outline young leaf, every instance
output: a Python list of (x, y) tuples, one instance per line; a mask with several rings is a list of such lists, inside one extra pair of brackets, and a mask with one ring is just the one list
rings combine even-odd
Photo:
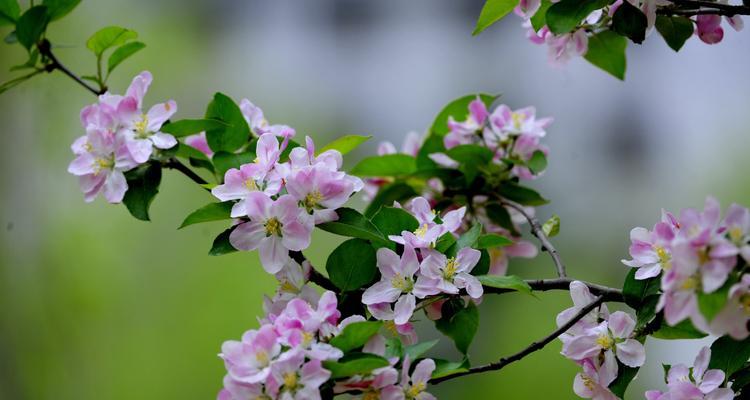
[(344, 352), (348, 352), (361, 347), (373, 336), (378, 332), (382, 325), (382, 321), (361, 321), (348, 324), (341, 333), (334, 337), (330, 342), (331, 345), (338, 348)]
[(624, 80), (626, 68), (626, 59), (625, 50), (627, 46), (627, 39), (610, 30), (606, 30), (589, 37), (588, 50), (584, 56), (587, 61), (609, 73), (620, 80)]
[(542, 226), (542, 230), (547, 237), (552, 237), (556, 236), (559, 232), (560, 228), (560, 220), (559, 216), (553, 214)]
[(454, 362), (446, 360), (440, 359), (434, 359), (436, 364), (436, 368), (431, 377), (433, 379), (444, 377), (468, 371), (470, 366), (469, 367), (468, 359), (465, 359), (461, 362)]
[(403, 209), (394, 207), (383, 206), (379, 210), (372, 218), (372, 222), (385, 237), (389, 235), (399, 235), (404, 231), (410, 231), (412, 232), (419, 227), (419, 223), (414, 216)]
[(247, 143), (251, 134), (250, 129), (242, 113), (236, 103), (229, 97), (221, 93), (216, 93), (213, 99), (209, 104), (205, 115), (206, 119), (216, 119), (225, 122), (228, 126), (206, 130), (206, 136), (209, 147), (216, 152), (221, 151), (234, 152)]
[(680, 50), (686, 41), (688, 39), (693, 35), (694, 31), (693, 23), (689, 18), (682, 16), (669, 16), (657, 15), (655, 23), (656, 28), (670, 48), (671, 48), (676, 52)]
[(521, 292), (532, 295), (532, 288), (523, 280), (519, 276), (509, 275), (502, 276), (500, 275), (483, 275), (476, 277), (484, 286), (501, 289), (507, 289)]
[(455, 248), (456, 252), (464, 248), (470, 247), (474, 247), (479, 239), (483, 228), (481, 223), (476, 222), (468, 231), (464, 233), (457, 239)]
[(223, 181), (226, 171), (232, 168), (239, 168), (241, 165), (253, 162), (256, 156), (254, 152), (232, 153), (224, 151), (217, 151), (212, 158), (214, 165), (216, 174), (223, 183)]
[(366, 374), (375, 369), (390, 365), (389, 361), (382, 357), (373, 354), (365, 353), (353, 353), (346, 355), (337, 361), (323, 361), (323, 367), (331, 372), (331, 378), (335, 379), (347, 377), (355, 375), (361, 375)]
[(187, 226), (199, 223), (222, 220), (227, 219), (231, 219), (231, 210), (235, 202), (227, 201), (228, 202), (210, 203), (198, 209), (187, 216), (178, 229), (181, 229)]
[(169, 133), (178, 138), (206, 131), (212, 129), (219, 129), (228, 127), (228, 124), (222, 121), (215, 119), (184, 119), (165, 124), (161, 127), (160, 132)]
[(16, 37), (19, 43), (20, 43), (28, 50), (38, 42), (42, 34), (46, 30), (49, 19), (47, 12), (47, 7), (43, 5), (39, 5), (30, 8), (20, 16), (16, 25)]
[(564, 34), (572, 31), (592, 12), (609, 4), (609, 0), (562, 0), (548, 7), (546, 14), (546, 23), (551, 32), (557, 34)]
[(520, 235), (516, 228), (506, 207), (501, 204), (497, 203), (489, 203), (486, 207), (487, 216), (492, 222), (510, 231), (512, 235)]
[(530, 20), (532, 26), (534, 31), (538, 32), (542, 27), (546, 25), (546, 14), (548, 9), (553, 3), (549, 0), (541, 0), (539, 8), (535, 14), (534, 14)]
[(404, 350), (404, 354), (408, 355), (411, 360), (415, 360), (422, 356), (422, 355), (428, 351), (438, 343), (438, 339), (430, 341), (422, 342), (407, 346)]
[(457, 349), (465, 355), (478, 329), (479, 321), (479, 315), (477, 307), (471, 301), (467, 307), (460, 310), (451, 316), (447, 316), (445, 312), (440, 320), (435, 321), (436, 328), (444, 334), (452, 339)]
[(416, 171), (416, 161), (414, 157), (404, 154), (388, 154), (384, 155), (367, 157), (363, 159), (349, 172), (354, 175), (369, 177), (382, 177), (407, 175)]
[(545, 153), (537, 149), (532, 155), (531, 159), (527, 162), (527, 166), (531, 172), (537, 175), (546, 169), (547, 165), (547, 159)]
[(0, 26), (9, 25), (15, 24), (18, 19), (20, 15), (20, 8), (17, 0), (0, 0)]
[(501, 235), (492, 233), (481, 235), (475, 245), (475, 249), (487, 249), (495, 247), (507, 246), (515, 243), (510, 239)]
[(387, 240), (374, 224), (364, 216), (354, 209), (344, 207), (336, 210), (338, 216), (337, 220), (317, 225), (317, 227), (325, 231), (333, 233), (338, 235), (368, 240), (374, 243), (383, 243), (388, 244)]
[(698, 339), (708, 336), (704, 333), (696, 329), (688, 318), (674, 326), (669, 326), (666, 322), (662, 323), (660, 328), (651, 335), (655, 338), (669, 340), (682, 339)]
[(523, 186), (511, 181), (503, 182), (497, 191), (502, 197), (516, 202), (522, 205), (533, 206), (537, 206), (547, 204), (549, 201), (544, 198), (537, 192), (532, 189)]
[(86, 44), (88, 49), (92, 51), (97, 57), (101, 57), (106, 50), (112, 47), (119, 46), (137, 37), (137, 33), (129, 29), (115, 26), (110, 26), (101, 29), (92, 35), (88, 40)]
[(452, 101), (442, 109), (435, 119), (429, 131), (429, 135), (435, 135), (441, 137), (445, 136), (449, 132), (448, 121), (450, 117), (457, 121), (464, 121), (467, 117), (469, 113), (468, 107), (471, 102), (478, 98), (489, 108), (491, 105), (499, 96), (491, 95), (483, 93), (477, 93), (464, 96)]
[(641, 44), (645, 38), (647, 25), (647, 19), (645, 14), (637, 7), (624, 0), (613, 16), (612, 30), (631, 39), (634, 43)]
[(123, 199), (123, 202), (131, 214), (136, 218), (145, 221), (150, 220), (148, 211), (152, 202), (158, 191), (162, 173), (161, 166), (157, 164), (148, 164), (129, 171), (125, 175), (127, 182), (128, 188)]
[(52, 21), (59, 19), (70, 13), (80, 2), (82, 0), (43, 0), (42, 3), (43, 5), (47, 6), (50, 19)]
[(382, 206), (390, 206), (396, 201), (401, 201), (418, 195), (416, 192), (410, 185), (396, 181), (395, 183), (382, 187), (370, 203), (366, 209), (364, 215), (371, 218)]
[(352, 291), (360, 288), (372, 282), (376, 275), (377, 270), (376, 265), (376, 253), (374, 249), (367, 241), (358, 238), (354, 238), (341, 243), (329, 256), (326, 263), (326, 269), (330, 279), (337, 287), (343, 291)]
[(708, 369), (719, 369), (725, 372), (726, 376), (730, 376), (735, 372), (741, 369), (750, 357), (750, 338), (741, 341), (737, 341), (728, 336), (722, 336), (711, 344), (711, 358)]
[(209, 255), (213, 256), (217, 256), (235, 252), (238, 250), (232, 246), (229, 240), (230, 233), (236, 228), (236, 225), (225, 230), (221, 233), (215, 238), (209, 251)]
[(108, 60), (108, 74), (112, 72), (119, 64), (137, 52), (146, 47), (145, 43), (137, 41), (124, 44), (116, 49), (110, 56)]
[(486, 0), (481, 12), (475, 28), (471, 35), (476, 35), (478, 34), (488, 27), (501, 19), (510, 13), (518, 4), (520, 0)]
[(317, 151), (317, 154), (320, 154), (328, 150), (335, 150), (339, 151), (342, 155), (350, 152), (356, 148), (363, 143), (372, 138), (372, 136), (352, 135), (347, 135), (338, 138), (322, 147), (321, 149)]

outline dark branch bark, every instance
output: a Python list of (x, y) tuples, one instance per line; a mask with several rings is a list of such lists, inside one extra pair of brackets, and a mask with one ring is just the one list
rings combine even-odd
[(72, 79), (80, 85), (95, 95), (100, 95), (106, 92), (106, 87), (104, 87), (97, 89), (90, 85), (81, 78), (75, 74), (61, 63), (54, 54), (51, 49), (51, 43), (46, 39), (41, 40), (37, 45), (40, 55), (44, 56), (49, 59), (50, 63), (45, 66), (45, 70), (49, 73), (57, 69)]
[[(556, 279), (525, 280), (525, 282), (531, 286), (532, 290), (538, 291), (561, 290), (569, 290), (569, 285), (576, 279), (566, 278), (558, 278)], [(581, 281), (587, 286), (592, 294), (596, 296), (603, 296), (603, 301), (610, 302), (623, 302), (624, 300), (621, 290), (587, 282)], [(485, 293), (498, 294), (512, 292), (515, 290), (509, 289), (502, 289), (484, 286)]]
[(193, 171), (183, 164), (176, 158), (171, 158), (162, 165), (167, 168), (176, 170), (182, 173), (196, 183), (200, 185), (209, 183)]
[(750, 15), (750, 7), (745, 5), (733, 5), (701, 0), (670, 0), (672, 6), (660, 7), (657, 10), (657, 14), (664, 15), (679, 15), (684, 16), (707, 15), (720, 15), (724, 16), (745, 15)]
[[(319, 272), (311, 265), (309, 281), (314, 283), (324, 289), (334, 291), (332, 292), (338, 293), (339, 289), (326, 277)], [(301, 264), (307, 260), (303, 253), (299, 251), (290, 251), (290, 257), (296, 261), (297, 263)]]
[(467, 371), (435, 379), (430, 382), (436, 384), (449, 380), (468, 375), (480, 373), (488, 371), (497, 371), (512, 363), (520, 360), (528, 355), (541, 349), (568, 330), (577, 322), (601, 304), (604, 299), (603, 295), (599, 297), (582, 309), (569, 321), (557, 329), (547, 336), (538, 341), (532, 343), (527, 347), (517, 353), (501, 359), (495, 362), (481, 366), (471, 368)]

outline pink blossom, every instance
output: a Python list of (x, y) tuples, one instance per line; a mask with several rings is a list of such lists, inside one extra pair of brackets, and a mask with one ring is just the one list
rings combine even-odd
[(194, 135), (187, 136), (184, 140), (185, 144), (194, 148), (204, 154), (208, 157), (212, 157), (214, 153), (210, 148), (208, 144), (205, 131)]
[(480, 298), (483, 293), (483, 287), (477, 278), (470, 274), (471, 270), (475, 267), (481, 256), (480, 251), (470, 248), (464, 248), (459, 251), (456, 257), (448, 258), (440, 252), (430, 249), (423, 251), (425, 257), (420, 266), (421, 276), (417, 279), (416, 286), (419, 291), (432, 295), (440, 293), (458, 294), (461, 289), (465, 289), (471, 298)]
[(551, 65), (561, 65), (567, 63), (573, 56), (582, 56), (588, 51), (588, 37), (584, 29), (579, 29), (573, 32), (560, 35), (555, 35), (550, 33), (545, 36), (545, 41), (548, 46), (548, 58)]
[(605, 353), (601, 363), (596, 359), (587, 359), (582, 362), (583, 371), (577, 374), (574, 380), (573, 390), (579, 397), (597, 400), (617, 400), (618, 398), (608, 388), (617, 376), (617, 365), (614, 355), (610, 353)]
[[(316, 164), (320, 164), (331, 171), (339, 171), (343, 163), (343, 157), (339, 151), (335, 150), (327, 150), (315, 156), (315, 146), (313, 140), (307, 135), (306, 140), (305, 147), (296, 147), (292, 149), (289, 155), (289, 162), (277, 165), (281, 175), (285, 178), (298, 169), (311, 166)], [(357, 190), (362, 189), (360, 186)]]
[(645, 349), (642, 343), (630, 337), (635, 327), (635, 321), (628, 314), (618, 310), (610, 315), (608, 321), (603, 321), (596, 326), (585, 330), (582, 334), (574, 336), (564, 343), (562, 354), (568, 358), (577, 361), (582, 361), (589, 358), (598, 357), (601, 352), (614, 354), (622, 363), (631, 367), (638, 367), (644, 364), (645, 358)]
[(728, 210), (724, 222), (725, 228), (730, 242), (737, 248), (739, 253), (746, 263), (750, 263), (750, 211), (746, 208), (733, 203)]
[(247, 99), (242, 99), (239, 104), (239, 107), (252, 132), (259, 136), (260, 136), (266, 133), (270, 133), (275, 136), (286, 138), (292, 138), (295, 134), (295, 130), (289, 126), (283, 125), (270, 125), (266, 119), (262, 110)]
[(652, 231), (639, 227), (632, 229), (630, 233), (631, 245), (629, 250), (632, 260), (622, 260), (623, 264), (633, 268), (637, 268), (635, 278), (641, 280), (651, 278), (660, 274), (662, 270), (668, 270), (671, 266), (671, 257), (670, 248), (675, 237), (675, 233), (671, 226), (664, 222), (659, 222), (654, 227)]
[(273, 398), (293, 400), (318, 400), (321, 398), (320, 393), (320, 386), (328, 380), (331, 375), (330, 371), (323, 368), (320, 360), (313, 360), (305, 362), (305, 358), (302, 352), (292, 350), (286, 353), (282, 359), (274, 363), (271, 372), (273, 379), (267, 384), (269, 392)]
[[(558, 314), (556, 318), (556, 323), (558, 327), (565, 325), (569, 321), (584, 308), (595, 301), (596, 297), (591, 294), (587, 285), (579, 281), (572, 281), (569, 286), (570, 295), (574, 305)], [(585, 335), (589, 330), (594, 328), (598, 325), (600, 320), (605, 320), (609, 318), (609, 312), (606, 305), (602, 304), (575, 323), (575, 324), (558, 338), (565, 344), (575, 337)]]
[(674, 325), (689, 317), (695, 322), (700, 322), (702, 318), (697, 307), (696, 289), (701, 285), (701, 278), (698, 273), (699, 263), (694, 251), (688, 243), (679, 243), (672, 248), (673, 266), (662, 276), (662, 288), (664, 292), (661, 296), (656, 307), (657, 312), (663, 310), (665, 319), (670, 326)]
[(521, 0), (518, 5), (514, 9), (514, 13), (520, 16), (525, 20), (527, 20), (534, 16), (534, 15), (539, 9), (541, 5), (541, 0)]
[(332, 171), (321, 164), (315, 164), (308, 167), (301, 168), (291, 173), (286, 180), (286, 188), (289, 194), (294, 197), (313, 219), (315, 224), (337, 220), (335, 209), (344, 205), (355, 192), (355, 185), (353, 181), (348, 179), (342, 179), (343, 172)]
[(230, 215), (234, 218), (244, 216), (246, 212), (246, 200), (249, 194), (260, 191), (270, 196), (278, 194), (281, 189), (281, 179), (272, 171), (268, 172), (261, 164), (257, 163), (243, 164), (239, 169), (233, 168), (228, 169), (224, 176), (224, 183), (213, 188), (210, 192), (221, 201), (239, 200), (234, 204)]
[(721, 16), (707, 14), (705, 15), (698, 15), (696, 19), (696, 28), (695, 33), (703, 43), (712, 44), (720, 43), (723, 38), (724, 34), (723, 28), (721, 26)]
[(445, 213), (442, 217), (442, 224), (435, 223), (436, 214), (431, 208), (429, 202), (423, 197), (417, 197), (412, 200), (409, 207), (410, 211), (415, 217), (419, 223), (419, 227), (413, 232), (405, 231), (399, 236), (392, 235), (388, 237), (395, 242), (401, 244), (407, 244), (415, 248), (426, 248), (433, 247), (439, 237), (446, 233), (453, 233), (459, 228), (466, 211), (465, 207)]
[(428, 382), (435, 368), (435, 362), (431, 359), (424, 359), (419, 362), (410, 376), (409, 373), (411, 362), (407, 355), (403, 360), (401, 379), (399, 386), (389, 386), (384, 388), (381, 393), (382, 400), (436, 400), (434, 396), (426, 391)]
[(473, 143), (479, 139), (481, 133), (484, 128), (489, 113), (485, 104), (478, 96), (477, 99), (473, 100), (469, 105), (469, 114), (464, 122), (456, 122), (453, 117), (449, 117), (448, 126), (450, 131), (444, 138), (445, 148), (450, 149), (461, 144), (468, 144)]
[(319, 300), (320, 296), (314, 288), (307, 284), (311, 266), (307, 260), (300, 265), (290, 257), (287, 263), (275, 276), (279, 283), (276, 292), (272, 298), (264, 297), (264, 303), (263, 307), (266, 317), (260, 322), (265, 323), (273, 323), (278, 316), (283, 312), (289, 302), (293, 299), (299, 298), (310, 304), (317, 304)]
[(258, 249), (262, 265), (268, 273), (277, 273), (289, 259), (288, 250), (300, 251), (308, 247), (310, 242), (312, 228), (311, 224), (303, 222), (301, 216), (302, 211), (297, 205), (297, 201), (290, 195), (283, 195), (274, 201), (262, 192), (252, 192), (247, 195), (245, 204), (246, 208), (245, 212), (251, 221), (239, 224), (231, 233), (229, 238), (231, 245), (240, 250), (253, 250)]
[(266, 395), (263, 383), (251, 383), (253, 384), (239, 382), (231, 378), (231, 375), (226, 375), (223, 380), (224, 388), (219, 393), (216, 400), (245, 400), (253, 398), (262, 398)]
[(344, 355), (340, 350), (326, 343), (320, 343), (315, 340), (319, 335), (322, 337), (331, 336), (337, 329), (338, 320), (341, 314), (337, 309), (337, 302), (335, 294), (329, 290), (321, 296), (316, 309), (302, 299), (292, 299), (287, 305), (284, 311), (275, 319), (274, 324), (281, 336), (280, 340), (287, 346), (303, 349), (308, 357), (316, 359), (338, 359)]
[(659, 391), (649, 391), (645, 393), (648, 400), (700, 400), (704, 399), (709, 400), (730, 400), (734, 398), (734, 392), (729, 388), (720, 386), (724, 383), (725, 373), (718, 369), (707, 370), (711, 355), (711, 350), (707, 347), (703, 347), (695, 359), (692, 369), (682, 364), (678, 364), (671, 367), (667, 375), (668, 391), (663, 393)]
[(225, 365), (231, 378), (239, 382), (252, 384), (262, 382), (270, 375), (272, 362), (281, 354), (282, 347), (278, 342), (278, 336), (272, 325), (264, 325), (258, 330), (247, 331), (243, 336), (241, 341), (226, 341), (222, 346), (222, 352), (219, 356), (225, 361)]
[(506, 105), (502, 104), (495, 109), (489, 117), (489, 125), (497, 140), (502, 140), (510, 135), (518, 136), (522, 135), (526, 135), (540, 138), (546, 135), (545, 129), (551, 124), (552, 120), (551, 118), (536, 119), (535, 115), (536, 111), (534, 107), (527, 107), (516, 110), (512, 110)]
[(750, 275), (744, 274), (739, 283), (733, 284), (728, 293), (729, 298), (725, 306), (715, 317), (710, 323), (709, 331), (713, 334), (720, 336), (728, 333), (734, 340), (742, 340), (748, 337), (750, 333), (748, 330), (748, 323), (750, 319)]
[[(405, 245), (403, 255), (400, 257), (390, 249), (382, 248), (377, 251), (377, 265), (381, 273), (381, 280), (365, 290), (362, 296), (362, 301), (378, 319), (392, 319), (398, 325), (407, 323), (412, 316), (416, 303), (416, 296), (423, 297), (429, 293), (419, 293), (414, 283), (414, 274), (419, 270), (419, 262), (414, 248), (409, 245)], [(383, 310), (378, 310), (376, 305), (385, 306)], [(395, 303), (395, 307), (391, 313), (391, 303)], [(374, 311), (372, 306), (376, 306)]]
[(508, 265), (510, 258), (536, 258), (538, 251), (535, 245), (529, 241), (511, 237), (516, 242), (510, 245), (502, 247), (496, 247), (489, 249), (490, 259), (491, 259), (489, 273), (495, 275), (505, 275), (507, 272)]

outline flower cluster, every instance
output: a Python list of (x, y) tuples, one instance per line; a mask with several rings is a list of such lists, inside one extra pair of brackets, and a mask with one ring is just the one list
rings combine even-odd
[[(588, 48), (588, 44), (591, 33), (613, 28), (613, 17), (618, 8), (622, 6), (624, 0), (618, 0), (604, 7), (593, 11), (585, 17), (573, 31), (559, 34), (555, 34), (545, 25), (535, 28), (532, 20), (538, 12), (545, 12), (547, 8), (541, 8), (542, 0), (521, 0), (514, 12), (524, 20), (523, 27), (527, 29), (527, 37), (534, 44), (546, 44), (548, 48), (548, 59), (551, 65), (563, 65), (573, 57), (586, 55)], [(695, 24), (695, 36), (705, 43), (710, 44), (718, 43), (723, 39), (722, 16), (713, 14), (703, 14), (692, 17), (691, 22)], [(658, 7), (671, 4), (661, 0), (628, 0), (629, 4), (638, 8), (646, 18), (646, 32), (653, 30), (656, 20)], [(739, 31), (743, 28), (743, 21), (739, 15), (724, 17), (726, 21), (734, 30)]]
[[(627, 313), (619, 311), (610, 314), (605, 304), (601, 305), (578, 321), (559, 338), (563, 343), (562, 354), (582, 366), (583, 371), (576, 376), (574, 383), (574, 390), (580, 397), (598, 399), (617, 399), (615, 395), (611, 393), (608, 387), (618, 375), (618, 362), (629, 367), (641, 367), (645, 361), (645, 349), (642, 343), (634, 338), (635, 320)], [(577, 281), (570, 283), (570, 291), (574, 306), (562, 311), (557, 317), (557, 325), (561, 327), (588, 305), (596, 300), (584, 283)]]
[(707, 369), (711, 358), (711, 350), (707, 347), (702, 347), (691, 368), (680, 363), (669, 367), (666, 378), (668, 389), (665, 393), (657, 390), (646, 391), (645, 396), (647, 400), (675, 400), (679, 399), (712, 400), (730, 400), (734, 398), (735, 394), (731, 388), (723, 386), (725, 379), (724, 371), (717, 369)]
[[(313, 225), (338, 219), (335, 209), (342, 206), (352, 195), (363, 188), (363, 181), (340, 171), (342, 160), (341, 153), (335, 150), (328, 150), (316, 156), (313, 141), (307, 136), (305, 147), (294, 147), (289, 154), (289, 161), (281, 162), (281, 155), (288, 143), (289, 136), (284, 136), (280, 144), (276, 131), (261, 133), (257, 141), (254, 162), (230, 169), (225, 173), (224, 183), (213, 188), (212, 194), (222, 201), (235, 201), (230, 215), (240, 221), (229, 237), (231, 245), (240, 250), (259, 250), (262, 266), (270, 273), (277, 273), (289, 260), (289, 251), (300, 251), (309, 247)], [(290, 130), (279, 130), (283, 133)]]
[(152, 81), (152, 75), (148, 72), (143, 72), (134, 78), (125, 95), (106, 93), (101, 95), (97, 103), (84, 107), (79, 115), (86, 134), (75, 141), (71, 148), (76, 157), (69, 165), (68, 172), (79, 177), (80, 186), (87, 202), (93, 201), (101, 191), (109, 203), (120, 203), (128, 188), (125, 173), (149, 161), (155, 149), (170, 149), (178, 143), (173, 136), (159, 131), (161, 127), (177, 110), (177, 104), (172, 100), (152, 106), (147, 112), (143, 111), (143, 100)]
[[(728, 334), (736, 339), (745, 339), (749, 334), (747, 324), (750, 319), (750, 276), (743, 274), (742, 269), (750, 260), (750, 210), (735, 204), (731, 205), (725, 217), (721, 218), (720, 206), (714, 198), (708, 197), (703, 211), (689, 208), (681, 211), (678, 217), (664, 211), (661, 220), (650, 231), (644, 228), (634, 228), (631, 232), (630, 260), (623, 260), (624, 264), (636, 269), (635, 279), (660, 279), (661, 295), (655, 310), (664, 312), (664, 318), (670, 326), (689, 318), (695, 327), (705, 332), (720, 335)], [(705, 316), (698, 303), (709, 296), (713, 299), (712, 304), (724, 305), (720, 309)]]

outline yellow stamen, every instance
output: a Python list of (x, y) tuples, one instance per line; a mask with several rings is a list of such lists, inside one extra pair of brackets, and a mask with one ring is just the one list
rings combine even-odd
[(522, 114), (515, 112), (514, 111), (511, 115), (511, 119), (513, 124), (514, 129), (519, 130), (520, 130), (522, 125), (525, 120), (525, 116)]
[(255, 191), (259, 190), (258, 186), (255, 180), (251, 178), (245, 181), (245, 185), (248, 190)]
[(380, 392), (376, 390), (368, 390), (367, 392), (363, 393), (362, 400), (376, 400), (380, 399)]
[(260, 351), (258, 352), (257, 352), (255, 357), (258, 363), (262, 365), (263, 366), (267, 366), (269, 363), (269, 358), (268, 354), (264, 351)]
[(592, 378), (587, 375), (583, 374), (581, 375), (584, 386), (591, 391), (593, 391), (595, 387), (595, 384)]
[(141, 119), (140, 121), (136, 122), (135, 121), (134, 127), (136, 132), (136, 136), (140, 138), (144, 138), (148, 136), (149, 132), (147, 132), (148, 122), (148, 118), (146, 114), (142, 114)]
[(273, 235), (277, 236), (281, 236), (281, 231), (282, 225), (278, 219), (273, 217), (266, 221), (264, 225), (266, 234), (268, 237)]
[(608, 335), (606, 334), (602, 334), (597, 338), (596, 342), (600, 347), (606, 350), (611, 348), (614, 344), (614, 340)]
[(312, 343), (312, 342), (314, 338), (314, 334), (309, 332), (304, 331), (302, 335), (303, 336), (302, 341), (304, 346), (307, 346)]
[(743, 244), (742, 241), (743, 237), (743, 233), (741, 228), (737, 226), (733, 226), (733, 227), (729, 229), (729, 236), (732, 242), (736, 244)]
[(415, 383), (414, 383), (405, 391), (405, 395), (407, 399), (414, 399), (426, 389), (426, 385), (423, 381), (419, 381)]
[(452, 281), (456, 273), (457, 267), (457, 263), (455, 258), (449, 258), (442, 272), (443, 277), (445, 280)]
[(287, 390), (292, 391), (296, 389), (298, 384), (298, 377), (296, 372), (288, 372), (283, 375), (284, 388)]
[(112, 158), (108, 159), (102, 158), (96, 158), (94, 161), (94, 173), (95, 175), (99, 174), (102, 170), (111, 169), (114, 165), (114, 159)]
[(680, 289), (685, 290), (691, 290), (695, 289), (699, 287), (700, 283), (697, 277), (693, 276), (691, 276), (684, 281), (680, 287)]
[(750, 316), (750, 294), (743, 294), (739, 299), (740, 306), (741, 306), (743, 311), (746, 315)]
[(298, 294), (301, 290), (295, 286), (290, 282), (287, 280), (283, 280), (285, 281), (280, 282), (280, 290), (283, 292)]
[(396, 274), (391, 280), (392, 287), (396, 288), (400, 290), (405, 293), (410, 292), (413, 288), (414, 283), (410, 277), (403, 276), (400, 274)]
[(658, 245), (654, 245), (653, 248), (657, 254), (659, 261), (661, 265), (663, 270), (669, 270), (671, 267), (671, 256), (664, 247)]
[(427, 224), (423, 224), (423, 225), (416, 229), (414, 232), (415, 235), (421, 238), (425, 236), (429, 228)]
[(390, 320), (392, 321), (384, 321), (383, 325), (385, 329), (393, 335), (396, 336), (398, 335), (398, 331), (394, 321)]
[(303, 204), (308, 211), (314, 210), (323, 199), (323, 195), (317, 190), (311, 192), (307, 194), (303, 201)]

